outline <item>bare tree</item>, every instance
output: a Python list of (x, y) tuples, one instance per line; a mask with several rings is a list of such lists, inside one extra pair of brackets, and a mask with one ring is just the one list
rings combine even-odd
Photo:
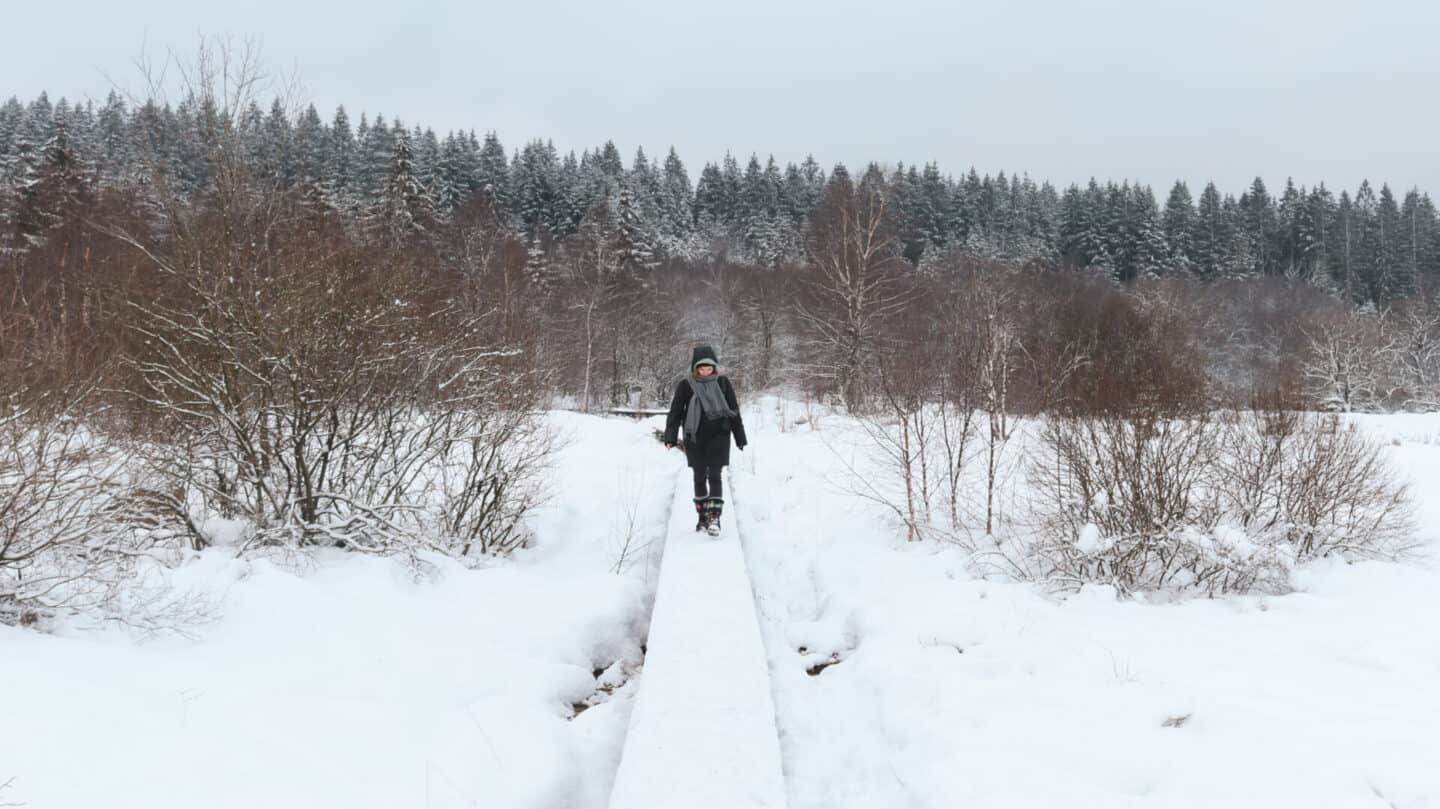
[(1387, 399), (1390, 392), (1383, 363), (1395, 347), (1391, 338), (1384, 333), (1378, 318), (1345, 311), (1322, 320), (1306, 331), (1309, 342), (1307, 357), (1301, 368), (1311, 397), (1324, 408), (1344, 412), (1372, 409)]
[(790, 274), (781, 270), (762, 269), (746, 274), (741, 290), (738, 310), (743, 318), (749, 335), (747, 371), (751, 385), (758, 390), (763, 390), (772, 384), (783, 360), (782, 341), (785, 326), (784, 319)]
[(1403, 406), (1409, 409), (1429, 412), (1440, 408), (1440, 308), (1432, 296), (1417, 296), (1400, 302), (1388, 312), (1384, 323), (1390, 339), (1385, 342), (1399, 378), (1396, 383), (1404, 390)]
[(885, 319), (903, 310), (913, 297), (902, 273), (908, 265), (901, 255), (891, 211), (890, 192), (880, 171), (873, 166), (857, 186), (844, 174), (834, 176), (812, 220), (807, 243), (808, 262), (803, 294), (795, 312), (810, 334), (812, 371), (839, 391), (847, 407), (857, 413), (864, 408), (868, 397), (867, 370)]
[(1017, 335), (998, 298), (991, 297), (985, 302), (977, 328), (976, 346), (979, 358), (977, 380), (985, 418), (982, 434), (985, 455), (986, 477), (985, 533), (992, 536), (995, 532), (996, 494), (1006, 448), (1012, 436), (1009, 393), (1018, 347)]
[(881, 407), (865, 411), (859, 422), (869, 438), (879, 468), (898, 483), (897, 493), (866, 471), (851, 469), (852, 482), (857, 493), (888, 508), (906, 525), (907, 542), (926, 538), (933, 522), (932, 495), (939, 480), (931, 477), (932, 445), (936, 438), (938, 411), (933, 405), (941, 377), (939, 371), (941, 359), (929, 346), (936, 336), (935, 319), (916, 314), (900, 324), (885, 345), (874, 353), (878, 374), (877, 385)]
[(560, 252), (558, 287), (555, 302), (566, 339), (560, 344), (567, 349), (573, 346), (581, 361), (579, 372), (581, 410), (589, 413), (596, 401), (600, 370), (611, 334), (609, 315), (618, 294), (619, 256), (615, 249), (612, 216), (603, 201), (589, 212), (576, 234), (566, 240)]

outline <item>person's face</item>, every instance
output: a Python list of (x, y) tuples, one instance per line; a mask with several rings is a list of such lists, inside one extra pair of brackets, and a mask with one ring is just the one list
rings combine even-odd
[(715, 372), (715, 367), (707, 364), (699, 366), (696, 370), (697, 375), (703, 377), (707, 377), (711, 375)]

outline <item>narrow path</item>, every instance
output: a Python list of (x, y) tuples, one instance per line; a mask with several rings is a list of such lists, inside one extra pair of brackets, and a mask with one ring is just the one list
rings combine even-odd
[(696, 533), (687, 475), (679, 476), (647, 645), (646, 662), (610, 804), (611, 809), (784, 809), (786, 802), (767, 657), (761, 638), (750, 581), (731, 508), (718, 539)]

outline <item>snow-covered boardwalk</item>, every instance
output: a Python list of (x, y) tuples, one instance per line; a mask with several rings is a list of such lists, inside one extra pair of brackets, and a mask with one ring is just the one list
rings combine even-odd
[(722, 536), (715, 538), (696, 533), (687, 473), (677, 488), (656, 597), (644, 670), (609, 808), (614, 809), (777, 809), (785, 806), (785, 793), (766, 655), (761, 640), (750, 581), (734, 524), (734, 509), (727, 509)]

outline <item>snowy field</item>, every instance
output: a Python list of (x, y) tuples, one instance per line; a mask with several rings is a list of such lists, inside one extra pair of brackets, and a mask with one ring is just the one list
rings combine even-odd
[[(178, 584), (217, 599), (219, 620), (189, 629), (198, 639), (163, 637), (139, 642), (122, 630), (65, 630), (57, 637), (0, 626), (0, 783), (15, 779), (0, 799), (39, 809), (257, 807), (318, 809), (322, 807), (603, 807), (608, 798), (628, 720), (633, 672), (647, 628), (653, 572), (643, 544), (656, 538), (647, 531), (667, 515), (675, 483), (674, 457), (653, 443), (638, 445), (636, 424), (556, 414), (553, 425), (571, 438), (557, 470), (554, 502), (535, 520), (539, 544), (513, 561), (486, 570), (444, 569), (435, 580), (416, 583), (400, 563), (338, 554), (299, 574), (266, 562), (240, 563), (215, 550), (180, 572)], [(632, 514), (637, 525), (624, 575), (613, 573)], [(577, 715), (574, 703), (599, 703)]]
[[(745, 550), (768, 660), (790, 809), (849, 807), (1440, 807), (1440, 576), (1431, 557), (1407, 564), (1316, 564), (1300, 570), (1297, 593), (1283, 596), (1119, 602), (1103, 587), (1058, 599), (1031, 585), (974, 579), (955, 547), (914, 543), (874, 505), (846, 494), (835, 459), (854, 435), (840, 416), (809, 420), (803, 407), (767, 399), (746, 413), (752, 446), (734, 456), (727, 514)], [(138, 639), (120, 628), (65, 627), (54, 636), (0, 626), (0, 783), (15, 779), (0, 799), (42, 809), (225, 807), (482, 807), (500, 809), (600, 809), (606, 806), (628, 727), (663, 538), (683, 461), (650, 439), (651, 424), (556, 413), (551, 421), (571, 439), (556, 469), (554, 500), (536, 519), (537, 546), (485, 571), (451, 568), (417, 584), (398, 563), (336, 555), (304, 570), (210, 553), (177, 573), (177, 582), (214, 598), (218, 618), (183, 637)], [(1428, 551), (1440, 549), (1440, 415), (1362, 418), (1413, 485)]]
[[(772, 665), (772, 675), (791, 809), (834, 807), (1381, 807), (1440, 808), (1440, 577), (1430, 560), (1415, 564), (1319, 564), (1301, 570), (1296, 594), (1165, 603), (1118, 602), (1107, 588), (1093, 588), (1059, 601), (1029, 585), (973, 580), (959, 551), (930, 544), (905, 545), (902, 531), (835, 486), (835, 433), (844, 433), (841, 419), (826, 420), (817, 434), (801, 426), (780, 435), (772, 409), (769, 429), (751, 429), (753, 447), (736, 470), (739, 516)], [(1388, 416), (1362, 419), (1416, 487), (1420, 526), (1433, 553), (1440, 518), (1440, 417)]]

